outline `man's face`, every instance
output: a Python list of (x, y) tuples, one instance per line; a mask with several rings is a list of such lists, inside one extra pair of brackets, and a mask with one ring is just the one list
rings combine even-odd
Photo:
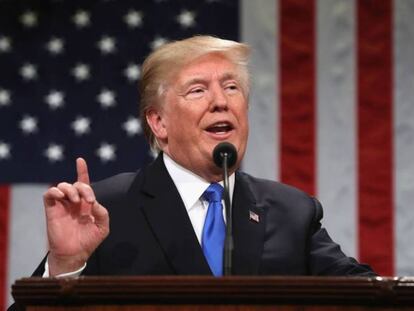
[(212, 153), (217, 144), (224, 141), (230, 142), (236, 147), (238, 154), (238, 160), (234, 168), (238, 166), (244, 154), (248, 136), (247, 95), (242, 88), (241, 82), (236, 66), (220, 54), (208, 54), (197, 59), (181, 69), (174, 78), (166, 92), (164, 105), (158, 113), (158, 133), (154, 133), (162, 141), (163, 151), (179, 164), (211, 182), (221, 180), (221, 170), (214, 165), (212, 158)]

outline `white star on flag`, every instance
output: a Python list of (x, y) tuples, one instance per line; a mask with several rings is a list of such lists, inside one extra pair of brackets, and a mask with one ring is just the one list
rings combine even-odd
[(183, 10), (177, 17), (177, 20), (180, 25), (184, 28), (189, 28), (195, 25), (195, 13), (187, 10)]
[(20, 74), (23, 78), (23, 79), (27, 81), (34, 80), (38, 77), (37, 71), (37, 67), (34, 65), (30, 63), (25, 63), (20, 69)]
[(130, 28), (136, 28), (142, 25), (142, 20), (143, 16), (142, 12), (134, 10), (129, 10), (127, 14), (125, 15), (124, 16), (124, 21), (128, 26)]
[(153, 50), (156, 49), (161, 46), (168, 42), (168, 40), (162, 37), (158, 36), (150, 43), (150, 45)]
[(115, 93), (112, 91), (107, 89), (103, 89), (98, 95), (97, 97), (97, 101), (101, 104), (102, 108), (107, 108), (112, 107), (116, 105), (115, 97)]
[(60, 54), (63, 52), (64, 48), (64, 43), (63, 39), (55, 37), (52, 37), (46, 45), (46, 48), (50, 53), (55, 55)]
[(116, 40), (112, 37), (106, 36), (104, 36), (98, 41), (97, 45), (100, 50), (102, 54), (110, 54), (115, 52), (116, 50)]
[(20, 21), (26, 29), (27, 28), (31, 28), (37, 26), (38, 22), (37, 14), (35, 12), (31, 11), (25, 11), (20, 17)]
[(58, 144), (51, 143), (45, 151), (44, 154), (49, 160), (51, 162), (55, 162), (60, 161), (64, 159), (63, 151), (63, 147), (60, 145), (56, 145)]
[(34, 117), (27, 115), (25, 115), (22, 119), (19, 124), (19, 126), (24, 134), (31, 134), (37, 131), (37, 119)]
[(64, 96), (63, 92), (53, 90), (49, 92), (49, 93), (45, 98), (45, 102), (49, 105), (50, 109), (55, 110), (62, 107), (64, 103)]
[(130, 116), (123, 124), (122, 127), (127, 133), (128, 136), (134, 136), (140, 134), (142, 130), (141, 124), (138, 118)]
[(0, 160), (6, 159), (10, 158), (10, 145), (5, 143), (1, 141), (0, 142)]
[(10, 92), (8, 90), (2, 89), (0, 87), (0, 106), (7, 106), (11, 103), (11, 99)]
[(72, 123), (71, 126), (77, 136), (81, 136), (90, 132), (90, 123), (91, 123), (90, 119), (82, 116), (78, 116)]
[(90, 15), (87, 11), (83, 10), (78, 10), (72, 18), (72, 20), (78, 28), (82, 28), (86, 27), (90, 25)]
[(105, 142), (100, 145), (100, 146), (96, 151), (96, 155), (100, 158), (102, 162), (105, 162), (112, 161), (116, 159), (116, 155), (115, 153), (116, 147), (113, 145), (112, 145)]
[(90, 77), (90, 66), (86, 64), (80, 63), (79, 63), (71, 70), (72, 74), (78, 82), (81, 82), (89, 79)]
[(0, 38), (0, 52), (7, 52), (11, 51), (11, 42), (10, 38), (3, 36), (1, 37)]
[(124, 74), (130, 82), (134, 82), (137, 81), (140, 76), (140, 68), (137, 64), (131, 63), (130, 63), (124, 71)]

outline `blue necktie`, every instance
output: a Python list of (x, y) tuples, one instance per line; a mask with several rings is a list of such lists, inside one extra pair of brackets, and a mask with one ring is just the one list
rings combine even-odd
[(209, 202), (208, 209), (202, 233), (202, 245), (203, 251), (211, 270), (215, 276), (221, 276), (223, 273), (223, 252), (225, 236), (225, 225), (223, 215), (223, 208), (221, 203), (223, 188), (220, 184), (212, 183), (203, 194), (203, 198)]

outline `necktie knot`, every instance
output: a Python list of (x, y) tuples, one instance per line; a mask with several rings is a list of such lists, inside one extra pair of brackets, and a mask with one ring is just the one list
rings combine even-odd
[(221, 202), (222, 198), (223, 188), (220, 184), (216, 183), (212, 183), (214, 184), (210, 184), (203, 194), (203, 198), (209, 202), (210, 203), (216, 202)]

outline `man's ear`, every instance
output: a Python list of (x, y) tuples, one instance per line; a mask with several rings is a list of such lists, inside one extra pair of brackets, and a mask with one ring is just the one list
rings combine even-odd
[(157, 138), (161, 140), (166, 140), (168, 136), (167, 131), (164, 120), (162, 116), (162, 115), (158, 109), (149, 109), (146, 113), (146, 118), (147, 122), (156, 138)]

